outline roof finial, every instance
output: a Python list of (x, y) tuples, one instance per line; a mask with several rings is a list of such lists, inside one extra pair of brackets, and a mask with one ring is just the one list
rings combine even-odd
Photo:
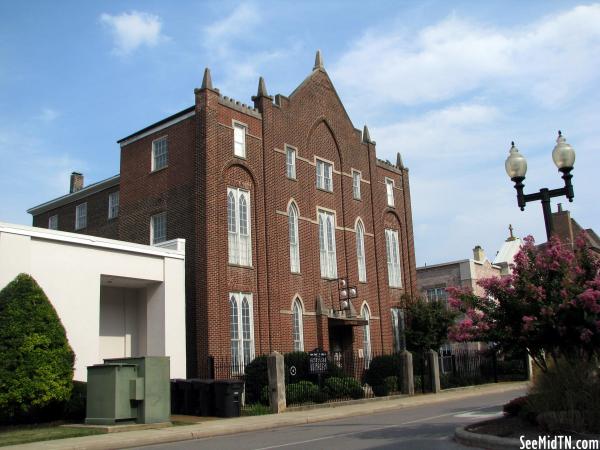
[(404, 167), (402, 159), (400, 152), (397, 152), (397, 156), (396, 167), (399, 169), (403, 169)]
[(257, 93), (257, 97), (267, 97), (268, 95), (264, 79), (261, 75), (261, 77), (259, 77), (258, 89)]
[(371, 143), (371, 141), (369, 131), (367, 125), (365, 124), (364, 126), (362, 138), (362, 142), (365, 143)]
[(204, 72), (201, 88), (204, 89), (208, 89), (212, 90), (213, 89), (211, 76), (210, 69), (207, 67)]
[(516, 240), (516, 238), (513, 233), (514, 228), (513, 230), (512, 224), (509, 224), (509, 227), (508, 227), (510, 235), (506, 240), (508, 242)]
[(324, 70), (324, 67), (322, 55), (320, 50), (317, 50), (315, 58), (315, 64), (313, 68), (313, 70), (317, 70), (319, 69)]

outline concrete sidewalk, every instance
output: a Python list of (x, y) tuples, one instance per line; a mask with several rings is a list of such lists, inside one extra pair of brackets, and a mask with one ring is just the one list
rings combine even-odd
[(59, 450), (82, 449), (90, 450), (115, 449), (181, 441), (216, 436), (324, 421), (374, 413), (395, 409), (404, 408), (490, 394), (521, 390), (527, 387), (527, 382), (511, 382), (467, 387), (442, 391), (438, 394), (431, 394), (377, 401), (365, 401), (361, 403), (336, 407), (320, 408), (282, 413), (277, 415), (252, 416), (208, 421), (196, 424), (166, 428), (97, 435), (2, 447), (2, 450), (18, 449), (23, 450)]

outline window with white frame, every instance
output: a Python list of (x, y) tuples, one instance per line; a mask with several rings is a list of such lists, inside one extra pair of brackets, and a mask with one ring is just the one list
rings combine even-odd
[(151, 218), (150, 225), (151, 245), (152, 245), (166, 241), (166, 230), (167, 226), (166, 219), (166, 211), (152, 216)]
[(335, 238), (335, 218), (333, 213), (320, 210), (318, 212), (319, 235), (320, 255), (320, 261), (321, 277), (332, 279), (337, 278), (337, 264)]
[(394, 202), (394, 186), (395, 184), (393, 179), (387, 178), (385, 179), (386, 187), (387, 201), (387, 205), (390, 207), (394, 207), (395, 203)]
[(361, 172), (354, 170), (352, 172), (352, 177), (353, 195), (354, 199), (360, 200), (361, 198)]
[(168, 145), (167, 136), (152, 141), (152, 166), (151, 170), (154, 171), (160, 170), (168, 165)]
[(252, 266), (252, 254), (251, 235), (250, 192), (248, 191), (236, 188), (228, 188), (228, 198), (227, 202), (228, 212), (228, 245), (229, 263), (244, 266)]
[(288, 209), (289, 240), (290, 264), (290, 271), (294, 273), (299, 273), (300, 271), (299, 237), (298, 224), (298, 211), (295, 204), (291, 203)]
[(292, 316), (293, 328), (293, 347), (294, 351), (304, 351), (303, 332), (303, 309), (300, 300), (296, 298), (293, 304)]
[(391, 308), (392, 328), (393, 332), (394, 344), (394, 352), (400, 352), (406, 349), (405, 334), (405, 330), (404, 313), (399, 307)]
[(317, 159), (316, 162), (317, 184), (317, 188), (325, 190), (331, 192), (333, 191), (332, 172), (333, 168), (331, 163), (327, 162)]
[(371, 347), (370, 324), (370, 313), (368, 308), (366, 304), (363, 306), (361, 315), (363, 319), (368, 322), (363, 326), (363, 349), (365, 361), (365, 368), (368, 368), (371, 360)]
[(238, 123), (234, 123), (234, 155), (242, 158), (246, 158), (246, 127), (242, 124)]
[(287, 178), (296, 179), (296, 150), (288, 146), (286, 149), (286, 172)]
[(109, 205), (108, 206), (108, 219), (112, 219), (118, 217), (119, 207), (119, 191), (116, 191), (109, 194), (108, 201)]
[(75, 230), (77, 230), (82, 229), (87, 227), (87, 203), (83, 203), (76, 206), (75, 223)]
[(49, 217), (48, 222), (48, 229), (57, 230), (58, 228), (58, 215), (53, 215)]
[(248, 293), (235, 292), (229, 294), (230, 318), (230, 334), (231, 364), (235, 373), (243, 373), (246, 365), (254, 359), (255, 348), (254, 341), (254, 330), (253, 313), (252, 294)]
[(436, 288), (431, 288), (427, 289), (426, 293), (427, 299), (430, 302), (436, 301), (440, 301), (446, 304), (448, 295), (445, 287), (438, 287)]
[(389, 287), (401, 287), (401, 280), (400, 257), (399, 250), (398, 231), (389, 229), (385, 230), (388, 275)]
[(358, 269), (358, 274), (359, 282), (366, 282), (367, 278), (366, 271), (365, 250), (364, 241), (364, 227), (362, 221), (358, 220), (356, 227), (356, 237)]

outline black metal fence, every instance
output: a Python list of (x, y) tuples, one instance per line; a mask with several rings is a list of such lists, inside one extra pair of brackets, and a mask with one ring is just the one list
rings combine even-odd
[(504, 381), (519, 381), (528, 379), (526, 355), (520, 354), (515, 355), (501, 354), (492, 349), (484, 350), (474, 350), (461, 349), (446, 353), (442, 352), (439, 357), (440, 377), (441, 389)]

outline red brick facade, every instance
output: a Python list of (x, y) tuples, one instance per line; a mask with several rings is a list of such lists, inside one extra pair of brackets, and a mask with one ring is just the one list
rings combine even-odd
[[(188, 370), (192, 376), (204, 368), (207, 355), (229, 357), (231, 353), (231, 328), (230, 293), (252, 293), (254, 353), (258, 355), (275, 350), (286, 352), (293, 350), (292, 303), (297, 297), (303, 306), (303, 340), (305, 351), (320, 347), (326, 350), (355, 350), (363, 348), (363, 322), (346, 314), (342, 319), (330, 310), (339, 310), (337, 281), (321, 278), (318, 215), (319, 209), (335, 213), (335, 244), (338, 277), (346, 277), (358, 290), (358, 298), (352, 301), (356, 314), (360, 315), (364, 302), (370, 310), (371, 347), (374, 352), (391, 351), (393, 344), (391, 307), (399, 307), (402, 294), (416, 294), (416, 274), (408, 171), (400, 163), (393, 165), (377, 160), (374, 143), (353, 126), (326, 72), (318, 66), (289, 97), (269, 97), (263, 85), (250, 107), (222, 96), (206, 78), (201, 89), (195, 90), (195, 106), (121, 141), (120, 204), (117, 235), (119, 239), (149, 244), (151, 216), (164, 211), (167, 215), (167, 239), (186, 238), (186, 280), (188, 345)], [(250, 193), (251, 268), (228, 264), (227, 188), (239, 188)], [(385, 229), (398, 231), (402, 288), (389, 288)], [(300, 262), (300, 273), (291, 273), (288, 210), (291, 201), (297, 206)], [(168, 136), (168, 166), (158, 171), (151, 171), (152, 140)], [(316, 188), (316, 158), (333, 163), (332, 193)], [(360, 219), (364, 225), (364, 247), (366, 263), (366, 282), (358, 282), (356, 223)], [(246, 158), (234, 157), (234, 121), (246, 125)], [(286, 177), (286, 145), (296, 149), (296, 179)], [(353, 195), (352, 170), (361, 172), (361, 197), (358, 201)], [(394, 208), (387, 205), (385, 177), (394, 180)], [(34, 226), (47, 226), (47, 212), (34, 215)], [(84, 232), (112, 237), (100, 226), (93, 225)], [(74, 214), (74, 203), (61, 207), (60, 216)], [(95, 214), (96, 203), (90, 200), (88, 215)]]

